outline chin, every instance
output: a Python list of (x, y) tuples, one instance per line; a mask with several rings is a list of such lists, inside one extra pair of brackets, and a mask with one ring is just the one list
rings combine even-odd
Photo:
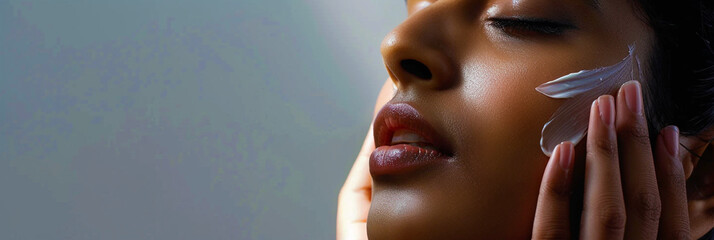
[(530, 239), (532, 225), (519, 226), (515, 221), (506, 221), (498, 216), (491, 219), (487, 219), (482, 216), (474, 218), (470, 216), (449, 216), (443, 213), (430, 211), (418, 213), (410, 213), (406, 216), (398, 215), (389, 212), (377, 213), (382, 211), (376, 208), (375, 212), (371, 210), (367, 225), (368, 236), (370, 240), (391, 239), (410, 239), (414, 240), (421, 239)]
[[(373, 191), (372, 203), (367, 223), (369, 240), (390, 239), (530, 239), (534, 207), (526, 204), (525, 198), (497, 199), (503, 195), (474, 191), (474, 185), (464, 185), (452, 184), (466, 179), (457, 179), (457, 174), (442, 175), (435, 171), (423, 173), (423, 178), (441, 177), (442, 181), (422, 181), (394, 182), (375, 184)], [(486, 188), (490, 190), (495, 188)]]

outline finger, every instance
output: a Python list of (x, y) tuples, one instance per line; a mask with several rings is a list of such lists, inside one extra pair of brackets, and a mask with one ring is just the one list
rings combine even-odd
[[(369, 171), (369, 158), (375, 147), (373, 132), (373, 123), (372, 123), (366, 136), (360, 152), (338, 196), (337, 231), (337, 240), (356, 239), (367, 239), (366, 224), (368, 214), (371, 202), (372, 184), (372, 180)], [(374, 115), (394, 96), (393, 80), (387, 79), (383, 85), (375, 104)]]
[(682, 164), (678, 158), (679, 148), (679, 132), (677, 128), (673, 126), (668, 126), (662, 130), (657, 139), (657, 144), (655, 148), (655, 161), (656, 173), (662, 205), (662, 209), (658, 234), (660, 239), (690, 239), (690, 232), (688, 210), (684, 172)]
[(640, 83), (636, 81), (631, 81), (621, 86), (617, 99), (617, 118), (616, 123), (618, 148), (620, 161), (622, 185), (626, 211), (625, 239), (656, 239), (661, 207), (655, 170), (647, 128), (646, 120), (644, 116)]
[(556, 147), (547, 165), (540, 187), (540, 192), (537, 205), (533, 231), (532, 235), (533, 239), (570, 239), (570, 234), (569, 229), (570, 225), (569, 214), (569, 207), (570, 195), (572, 188), (571, 178), (574, 159), (574, 153), (573, 144), (569, 142), (563, 142)]
[(594, 103), (591, 108), (587, 141), (587, 148), (585, 172), (584, 206), (581, 225), (581, 238), (588, 239), (622, 239), (624, 235), (624, 229), (626, 218), (620, 176), (615, 128), (615, 111), (614, 98), (608, 95), (599, 97)]
[(372, 180), (369, 171), (369, 157), (375, 147), (373, 135), (372, 126), (371, 126), (365, 139), (361, 150), (339, 194), (338, 199), (337, 224), (337, 239), (342, 240), (355, 239), (367, 239), (366, 224), (368, 214), (371, 201), (372, 185)]

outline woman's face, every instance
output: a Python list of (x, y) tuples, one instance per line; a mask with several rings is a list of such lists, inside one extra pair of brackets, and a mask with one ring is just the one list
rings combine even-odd
[[(639, 17), (628, 0), (408, 0), (409, 17), (384, 39), (382, 53), (391, 78), (399, 89), (388, 105), (375, 122), (375, 137), (378, 147), (370, 162), (374, 183), (372, 203), (367, 226), (370, 239), (415, 239), (472, 238), (497, 239), (526, 238), (530, 235), (540, 181), (548, 158), (542, 153), (539, 143), (541, 129), (562, 102), (540, 94), (534, 89), (539, 85), (569, 73), (615, 64), (628, 54), (628, 45), (635, 43), (639, 59), (648, 59), (651, 32)], [(424, 136), (414, 137), (411, 130), (388, 129), (415, 123), (412, 118), (420, 118), (434, 130), (415, 133)], [(405, 152), (388, 145), (414, 141), (419, 146)], [(580, 158), (584, 156), (581, 142), (577, 150)], [(404, 165), (411, 158), (422, 162)], [(429, 154), (413, 155), (415, 149)]]

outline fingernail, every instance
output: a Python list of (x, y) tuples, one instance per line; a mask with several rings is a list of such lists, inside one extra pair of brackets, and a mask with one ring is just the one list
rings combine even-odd
[(558, 147), (559, 155), (559, 163), (562, 169), (568, 171), (571, 169), (573, 160), (573, 145), (571, 142), (567, 141), (566, 142), (562, 142)]
[(631, 112), (638, 115), (642, 113), (642, 103), (641, 86), (639, 82), (634, 80), (626, 83), (622, 86), (623, 92), (625, 96), (626, 105)]
[(679, 131), (678, 127), (674, 126), (669, 126), (665, 128), (664, 135), (664, 139), (667, 150), (671, 156), (676, 157), (678, 156), (679, 144)]
[(600, 116), (603, 123), (608, 126), (608, 127), (613, 126), (615, 118), (614, 109), (615, 109), (613, 96), (607, 95), (603, 95), (598, 98), (598, 108), (600, 112)]

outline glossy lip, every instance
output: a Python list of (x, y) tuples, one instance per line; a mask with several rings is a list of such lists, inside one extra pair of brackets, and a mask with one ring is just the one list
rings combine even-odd
[[(448, 144), (422, 116), (415, 108), (406, 103), (391, 103), (384, 106), (380, 111), (375, 120), (374, 129), (374, 133), (376, 148), (370, 157), (370, 172), (373, 177), (387, 175), (404, 174), (418, 170), (429, 165), (446, 162), (452, 155)], [(409, 130), (419, 135), (426, 140), (426, 144), (433, 146), (434, 150), (405, 144), (390, 145), (394, 133), (401, 129)]]

